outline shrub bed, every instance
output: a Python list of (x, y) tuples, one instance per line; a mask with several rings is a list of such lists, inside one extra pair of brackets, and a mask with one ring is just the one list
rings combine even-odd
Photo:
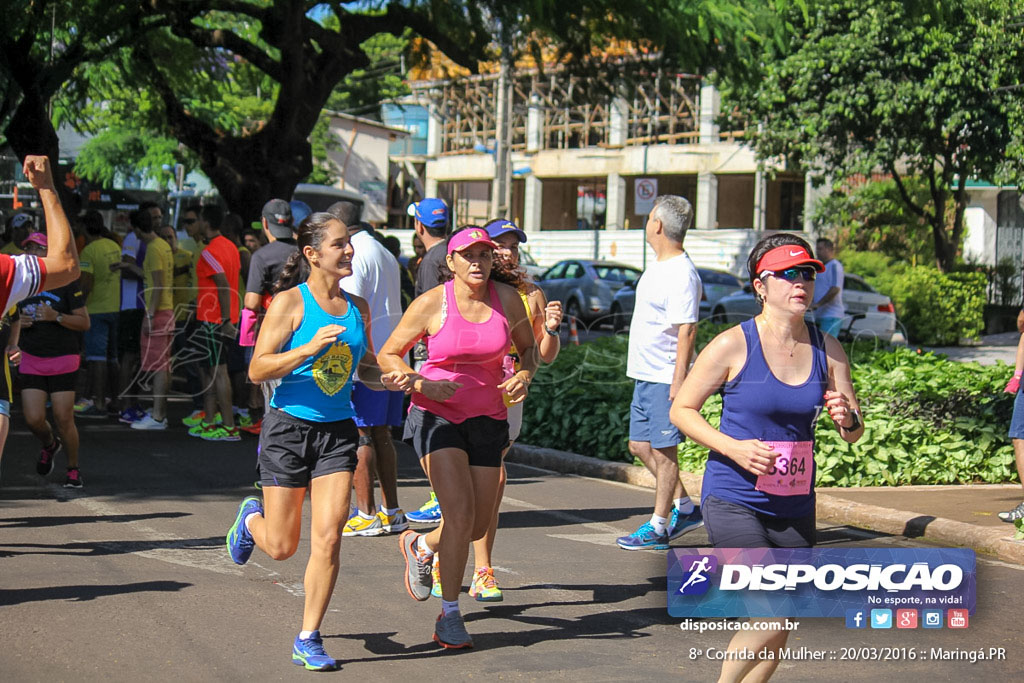
[[(1004, 364), (993, 366), (956, 362), (930, 353), (920, 354), (909, 348), (874, 349), (867, 342), (847, 347), (866, 429), (862, 441), (852, 445), (842, 440), (826, 414), (821, 417), (817, 431), (818, 486), (850, 486), (936, 484), (1014, 481), (1016, 476), (1012, 447), (1006, 435), (1014, 398), (1001, 391), (1012, 370)], [(627, 447), (629, 415), (633, 384), (625, 375), (627, 338), (609, 336), (581, 346), (564, 348), (555, 363), (540, 370), (525, 406), (522, 442), (632, 463)], [(707, 450), (688, 442), (680, 445), (679, 458), (683, 470), (702, 473)], [(718, 426), (722, 399), (716, 394), (709, 399), (702, 412), (712, 425)], [(726, 326), (702, 323), (698, 329), (698, 349)]]

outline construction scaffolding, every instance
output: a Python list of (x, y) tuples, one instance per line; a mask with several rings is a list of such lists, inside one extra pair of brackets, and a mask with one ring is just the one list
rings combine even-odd
[[(698, 143), (701, 78), (695, 75), (654, 73), (634, 75), (620, 96), (595, 95), (593, 88), (586, 88), (580, 77), (563, 70), (549, 72), (543, 76), (536, 70), (515, 72), (511, 80), (511, 105), (509, 143), (511, 151), (528, 151), (531, 124), (539, 126), (539, 149), (562, 150), (595, 147), (615, 148), (635, 145)], [(423, 81), (411, 83), (414, 100), (431, 106), (440, 123), (440, 151), (441, 155), (493, 150), (497, 139), (499, 90), (499, 74), (493, 73), (442, 81)], [(732, 139), (743, 133), (720, 133), (721, 139)]]

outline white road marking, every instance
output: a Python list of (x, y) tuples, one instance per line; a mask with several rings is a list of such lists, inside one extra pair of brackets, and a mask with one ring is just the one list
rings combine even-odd
[(614, 547), (617, 538), (622, 535), (617, 532), (614, 534), (607, 534), (603, 533), (597, 534), (546, 534), (550, 538), (560, 539), (590, 543), (607, 547)]
[[(242, 570), (230, 560), (223, 545), (219, 545), (209, 549), (200, 549), (189, 546), (191, 539), (186, 539), (176, 535), (154, 529), (141, 521), (130, 521), (125, 524), (143, 539), (132, 542), (121, 541), (117, 542), (73, 541), (79, 543), (91, 543), (97, 547), (131, 553), (143, 557), (181, 566), (196, 568), (229, 575), (242, 575)], [(99, 517), (113, 517), (125, 514), (123, 510), (94, 498), (80, 496), (53, 483), (46, 486), (57, 499), (77, 504)], [(154, 544), (160, 544), (159, 548), (153, 548)]]
[(590, 520), (583, 516), (566, 512), (561, 510), (552, 510), (524, 501), (505, 496), (501, 502), (517, 507), (537, 511), (573, 525), (578, 525), (591, 530), (600, 532), (605, 535), (612, 534), (616, 537), (623, 535), (624, 531), (611, 525)]

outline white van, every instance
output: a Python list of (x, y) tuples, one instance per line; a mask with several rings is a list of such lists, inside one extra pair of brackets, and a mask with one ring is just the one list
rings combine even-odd
[(307, 204), (313, 212), (319, 212), (326, 211), (329, 206), (339, 201), (347, 201), (357, 204), (360, 208), (360, 215), (367, 201), (366, 197), (356, 191), (339, 189), (338, 187), (305, 183), (300, 183), (296, 187), (291, 200), (300, 200)]

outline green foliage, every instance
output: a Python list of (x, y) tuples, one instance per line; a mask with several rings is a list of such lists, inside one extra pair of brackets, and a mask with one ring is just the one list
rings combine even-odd
[(910, 341), (927, 346), (941, 346), (956, 345), (960, 340), (979, 336), (984, 328), (984, 311), (988, 281), (984, 272), (960, 272), (945, 274), (930, 266), (910, 267), (908, 263), (874, 252), (862, 252), (846, 250), (840, 253), (839, 258), (847, 272), (861, 275), (870, 285), (893, 300), (898, 319), (905, 328)]
[[(832, 193), (815, 204), (813, 220), (843, 248), (866, 252), (877, 252), (897, 261), (913, 265), (934, 263), (935, 252), (931, 226), (918, 215), (911, 211), (900, 195), (894, 180), (870, 180), (851, 189), (837, 183)], [(930, 201), (925, 181), (918, 177), (904, 179), (905, 186), (917, 204), (924, 205)], [(849, 270), (860, 275), (861, 271)]]
[(960, 339), (979, 337), (983, 330), (986, 280), (984, 275), (979, 273), (954, 273), (944, 274), (934, 268), (920, 266), (908, 269), (903, 274), (893, 276), (883, 284), (885, 293), (892, 298), (900, 321), (906, 328), (910, 342), (932, 346), (945, 346), (956, 345)]
[[(1024, 4), (1019, 0), (826, 0), (812, 5), (806, 15), (791, 10), (786, 15), (800, 38), (780, 47), (771, 43), (763, 59), (763, 78), (751, 97), (736, 104), (759, 124), (755, 140), (760, 158), (784, 157), (792, 164), (841, 181), (883, 172), (891, 177), (906, 207), (933, 227), (935, 260), (945, 272), (953, 267), (963, 231), (963, 211), (967, 202), (966, 181), (971, 178), (1020, 180), (1020, 167), (1006, 148), (1020, 144), (1021, 101), (1017, 90), (1021, 81), (1022, 25), (1013, 19), (1024, 12)], [(929, 199), (923, 205), (905, 181), (914, 176), (925, 180)], [(951, 225), (946, 222), (948, 207), (955, 206)]]
[(625, 376), (627, 337), (612, 336), (579, 346), (564, 346), (555, 362), (540, 369), (531, 386), (531, 392), (524, 408), (523, 442), (582, 453), (609, 460), (621, 460), (627, 452), (629, 409), (634, 383)]
[[(108, 187), (113, 187), (116, 179), (137, 176), (144, 176), (155, 180), (165, 186), (174, 180), (174, 166), (178, 163), (185, 164), (186, 174), (198, 166), (197, 160), (174, 139), (143, 134), (138, 131), (113, 128), (98, 133), (85, 144), (76, 159), (75, 172), (84, 178)], [(166, 165), (173, 170), (164, 170)]]
[[(821, 416), (816, 433), (817, 484), (824, 486), (856, 486), (998, 482), (1013, 481), (1016, 475), (1013, 451), (1006, 433), (1013, 407), (1013, 396), (1001, 392), (1011, 370), (1003, 363), (993, 366), (950, 361), (943, 356), (902, 347), (878, 350), (866, 342), (847, 347), (865, 425), (865, 434), (855, 445), (844, 442), (827, 414)], [(577, 347), (565, 347), (554, 364), (541, 369), (526, 401), (522, 442), (632, 463), (627, 448), (629, 407), (634, 383), (625, 377), (626, 337), (608, 337)], [(686, 471), (702, 473), (708, 451), (688, 441), (679, 446), (679, 465)], [(719, 424), (722, 402), (719, 394), (710, 397), (701, 412), (713, 427)], [(704, 343), (724, 326), (701, 325), (697, 330)]]

